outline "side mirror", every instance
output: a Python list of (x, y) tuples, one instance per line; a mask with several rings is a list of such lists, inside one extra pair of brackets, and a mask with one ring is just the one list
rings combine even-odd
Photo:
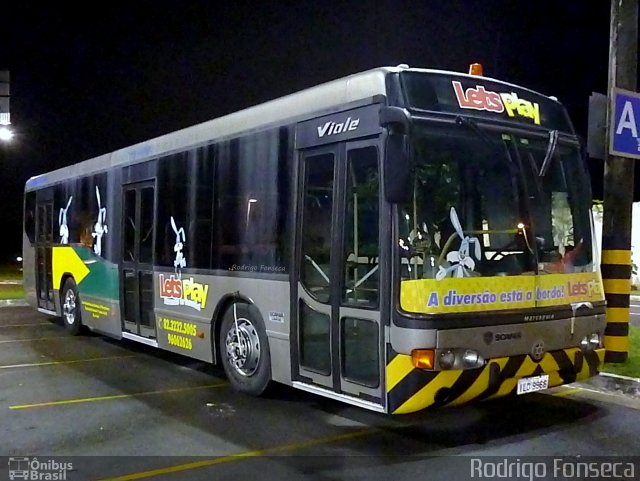
[(411, 144), (407, 135), (403, 134), (395, 134), (389, 133), (386, 138), (384, 159), (383, 164), (384, 188), (385, 198), (392, 203), (405, 203), (410, 202), (412, 198), (414, 169), (413, 165)]
[(413, 157), (409, 136), (412, 122), (410, 113), (405, 108), (390, 106), (380, 108), (380, 125), (387, 128), (383, 169), (385, 198), (392, 203), (403, 203), (408, 202), (412, 199)]
[(382, 107), (380, 111), (380, 126), (388, 128), (390, 133), (399, 134), (409, 134), (411, 127), (411, 115), (405, 108), (390, 106), (392, 107)]

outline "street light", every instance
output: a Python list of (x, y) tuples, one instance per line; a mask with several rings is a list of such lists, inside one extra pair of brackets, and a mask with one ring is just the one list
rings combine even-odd
[(0, 141), (5, 142), (10, 142), (14, 136), (14, 132), (11, 130), (9, 126), (3, 125), (1, 126), (0, 127)]

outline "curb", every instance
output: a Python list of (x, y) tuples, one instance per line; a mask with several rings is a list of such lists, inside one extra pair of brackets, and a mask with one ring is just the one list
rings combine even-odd
[(640, 398), (640, 379), (626, 376), (603, 372), (598, 375), (582, 382), (578, 383), (599, 391)]
[(617, 374), (605, 372), (598, 373), (606, 377), (610, 377), (621, 380), (624, 382), (633, 382), (640, 383), (640, 378), (636, 378)]
[(8, 300), (0, 300), (0, 308), (7, 307), (25, 307), (30, 305), (24, 300), (22, 299), (10, 299)]

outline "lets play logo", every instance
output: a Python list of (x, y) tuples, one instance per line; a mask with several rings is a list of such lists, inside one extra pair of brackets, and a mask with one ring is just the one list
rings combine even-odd
[(199, 311), (205, 309), (207, 301), (209, 285), (199, 283), (195, 282), (193, 277), (186, 279), (177, 278), (172, 274), (168, 279), (161, 273), (159, 279), (160, 297), (162, 298), (165, 305), (182, 306), (187, 306)]
[(509, 117), (513, 117), (517, 116), (531, 119), (536, 125), (540, 125), (540, 113), (539, 104), (535, 103), (519, 98), (516, 93), (499, 93), (486, 90), (483, 85), (478, 85), (474, 88), (470, 87), (465, 90), (459, 81), (452, 81), (453, 88), (460, 108), (466, 109), (483, 110), (498, 113), (502, 113), (506, 111)]
[(590, 298), (595, 297), (599, 298), (603, 297), (603, 293), (599, 283), (596, 281), (583, 282), (569, 281), (567, 283), (567, 289), (570, 296), (586, 296)]

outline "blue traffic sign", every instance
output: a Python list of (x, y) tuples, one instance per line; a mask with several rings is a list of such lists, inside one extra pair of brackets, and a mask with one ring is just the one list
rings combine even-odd
[(612, 101), (611, 118), (611, 123), (609, 131), (610, 146), (609, 153), (613, 155), (640, 159), (640, 139), (639, 135), (640, 121), (640, 94), (635, 92), (628, 91), (620, 89), (614, 89)]

